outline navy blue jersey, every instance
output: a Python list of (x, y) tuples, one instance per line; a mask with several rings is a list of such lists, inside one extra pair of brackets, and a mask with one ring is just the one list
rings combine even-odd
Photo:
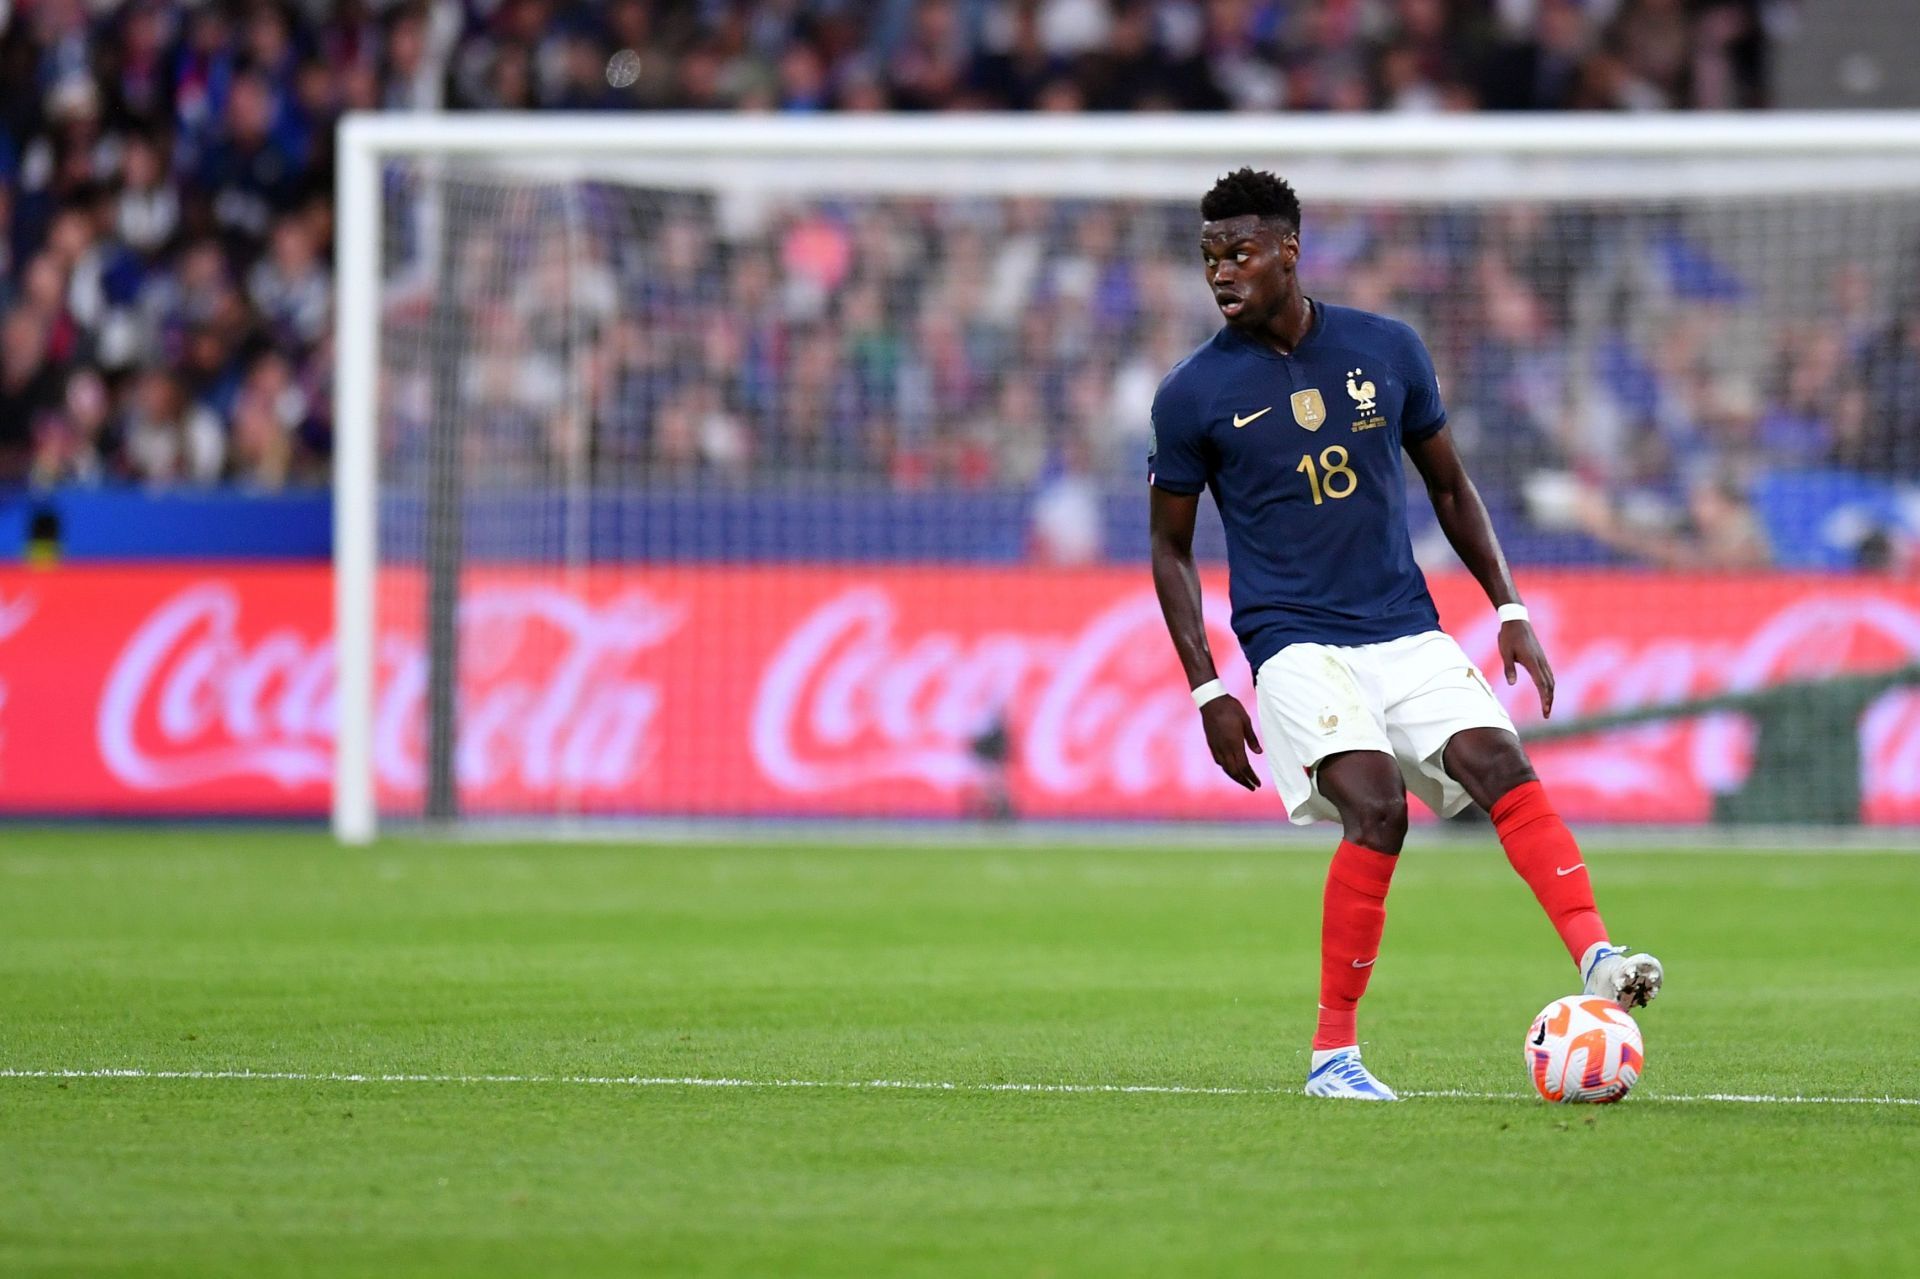
[(1358, 310), (1315, 303), (1313, 324), (1291, 356), (1225, 327), (1167, 375), (1154, 400), (1149, 482), (1173, 494), (1192, 495), (1211, 488), (1226, 531), (1234, 628), (1252, 669), (1296, 641), (1351, 645), (1380, 642), (1438, 628), (1437, 612), (1413, 555), (1406, 519), (1402, 445), (1432, 437), (1447, 421), (1430, 357), (1415, 331), (1402, 322)]

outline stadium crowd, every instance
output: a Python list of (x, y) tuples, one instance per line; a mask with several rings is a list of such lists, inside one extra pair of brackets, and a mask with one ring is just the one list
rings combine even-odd
[[(1763, 106), (1769, 5), (1757, 0), (660, 0), (436, 0), (419, 4), (0, 0), (0, 483), (324, 484), (330, 451), (332, 128), (344, 110), (712, 108), (746, 110), (1410, 110)], [(1157, 377), (1216, 322), (1192, 265), (1190, 208), (1002, 202), (983, 206), (792, 205), (751, 232), (722, 238), (698, 208), (650, 210), (607, 188), (591, 195), (601, 287), (556, 284), (574, 310), (561, 319), (543, 290), (499, 287), (503, 270), (572, 279), (532, 234), (482, 222), (462, 266), (473, 343), (460, 382), (503, 475), (553, 469), (579, 454), (646, 476), (817, 472), (981, 486), (1135, 474)], [(1912, 466), (1920, 411), (1920, 327), (1890, 317), (1858, 275), (1836, 274), (1827, 303), (1841, 324), (1786, 324), (1770, 334), (1764, 372), (1727, 366), (1712, 336), (1726, 328), (1724, 291), (1654, 280), (1601, 319), (1570, 312), (1571, 283), (1602, 270), (1608, 248), (1662, 234), (1635, 223), (1520, 210), (1389, 225), (1377, 211), (1313, 211), (1307, 277), (1340, 301), (1390, 310), (1461, 339), (1435, 352), (1479, 471), (1545, 523), (1572, 523), (1628, 552), (1734, 562), (1758, 553), (1739, 487), (1744, 467), (1834, 461), (1880, 472)], [(1650, 546), (1618, 495), (1645, 490), (1690, 510), (1696, 537)], [(402, 418), (411, 369), (397, 340), (388, 400)]]
[[(771, 203), (757, 221), (721, 215), (703, 198), (591, 184), (570, 213), (552, 190), (504, 201), (490, 188), (458, 189), (460, 372), (473, 472), (516, 484), (562, 476), (589, 454), (596, 473), (619, 481), (885, 478), (899, 489), (1139, 480), (1151, 402), (1160, 377), (1219, 324), (1194, 262), (1192, 209), (1184, 203), (1049, 200), (895, 201), (851, 198)], [(1889, 319), (1872, 279), (1842, 256), (1822, 292), (1789, 310), (1695, 242), (1702, 227), (1668, 211), (1579, 205), (1468, 210), (1329, 206), (1309, 210), (1302, 271), (1309, 293), (1406, 318), (1428, 335), (1457, 434), (1490, 498), (1543, 529), (1580, 530), (1628, 555), (1672, 564), (1757, 566), (1768, 554), (1744, 495), (1757, 473), (1832, 465), (1889, 478), (1911, 472), (1920, 452), (1920, 342), (1907, 322)], [(390, 316), (389, 441), (399, 467), (422, 465), (434, 333), (447, 319), (426, 292)], [(1791, 203), (1743, 210), (1785, 234), (1806, 211)], [(580, 224), (570, 260), (542, 230), (571, 216)]]

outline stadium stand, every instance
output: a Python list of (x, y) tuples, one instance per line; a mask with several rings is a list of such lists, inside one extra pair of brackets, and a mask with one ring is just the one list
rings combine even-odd
[[(1672, 0), (1364, 0), (765, 2), (198, 4), (41, 0), (0, 9), (0, 484), (42, 492), (87, 487), (287, 489), (326, 484), (330, 447), (332, 128), (344, 110), (1383, 110), (1761, 108), (1768, 100), (1771, 4)], [(595, 451), (636, 502), (696, 475), (744, 485), (830, 475), (875, 510), (873, 522), (799, 519), (799, 525), (883, 528), (893, 495), (935, 489), (986, 514), (1016, 494), (1036, 511), (1031, 541), (974, 545), (960, 511), (947, 545), (901, 547), (900, 554), (1085, 557), (1137, 551), (1120, 495), (1134, 492), (1153, 384), (1214, 322), (1191, 268), (1185, 211), (1147, 204), (1066, 229), (1049, 213), (1011, 200), (963, 210), (800, 206), (749, 240), (722, 237), (697, 208), (667, 208), (643, 264), (599, 244), (606, 296), (628, 298), (596, 333)], [(1335, 210), (1309, 228), (1308, 281), (1462, 337), (1435, 353), (1467, 447), (1521, 559), (1724, 567), (1898, 565), (1912, 556), (1895, 478), (1920, 465), (1920, 297), (1882, 305), (1858, 268), (1834, 270), (1810, 320), (1794, 309), (1730, 344), (1726, 313), (1771, 309), (1756, 275), (1685, 233), (1581, 212), (1513, 211), (1385, 226)], [(507, 478), (551, 466), (538, 288), (499, 323), (475, 423)], [(698, 536), (660, 545), (643, 510), (613, 554), (702, 554)], [(1611, 249), (1630, 240), (1655, 263), (1649, 278), (1610, 281)], [(1569, 314), (1569, 280), (1605, 285), (1613, 306), (1601, 317)], [(1842, 537), (1784, 538), (1842, 507), (1857, 517)], [(714, 301), (699, 325), (653, 325), (692, 294)], [(638, 217), (606, 190), (599, 224)]]

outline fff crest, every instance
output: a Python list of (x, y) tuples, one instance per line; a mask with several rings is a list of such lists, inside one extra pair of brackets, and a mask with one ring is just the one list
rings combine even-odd
[(1362, 370), (1357, 368), (1349, 372), (1346, 385), (1348, 393), (1355, 402), (1356, 409), (1362, 413), (1373, 413), (1376, 407), (1376, 384), (1370, 379), (1360, 382), (1354, 380), (1362, 375)]

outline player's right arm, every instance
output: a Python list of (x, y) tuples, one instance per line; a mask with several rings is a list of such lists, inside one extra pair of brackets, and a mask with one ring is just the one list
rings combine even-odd
[[(1165, 621), (1191, 690), (1218, 678), (1206, 633), (1199, 576), (1191, 551), (1200, 493), (1211, 473), (1204, 442), (1195, 436), (1189, 415), (1168, 410), (1169, 391), (1164, 386), (1154, 405), (1154, 441), (1150, 455), (1150, 556), (1153, 578)], [(1260, 783), (1247, 752), (1261, 750), (1250, 716), (1238, 699), (1229, 694), (1210, 699), (1199, 711), (1213, 758), (1227, 775), (1248, 790), (1258, 790)]]

